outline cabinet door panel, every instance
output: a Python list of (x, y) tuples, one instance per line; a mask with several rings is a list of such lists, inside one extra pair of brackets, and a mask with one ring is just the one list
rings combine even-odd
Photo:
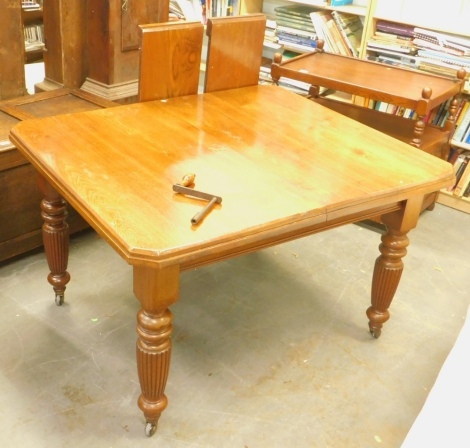
[(168, 20), (169, 12), (169, 0), (122, 0), (121, 5), (121, 10), (122, 18), (121, 22), (122, 30), (122, 51), (126, 51), (138, 49), (139, 45), (139, 32), (138, 25), (151, 23), (164, 22)]

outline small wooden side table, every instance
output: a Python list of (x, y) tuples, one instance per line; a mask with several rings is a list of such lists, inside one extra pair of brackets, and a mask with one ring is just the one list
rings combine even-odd
[[(315, 101), (358, 121), (443, 159), (447, 157), (451, 137), (455, 127), (455, 118), (457, 107), (457, 98), (463, 86), (466, 74), (464, 69), (456, 70), (456, 75), (453, 79), (355, 58), (324, 52), (322, 41), (318, 41), (318, 48), (310, 53), (304, 54), (285, 62), (281, 62), (281, 55), (275, 55), (271, 70), (272, 79), (277, 83), (282, 76), (312, 84), (310, 93)], [(417, 121), (344, 102), (330, 100), (326, 97), (319, 97), (319, 87), (324, 87), (362, 97), (368, 100), (375, 100), (414, 110), (418, 116)], [(425, 123), (425, 117), (435, 108), (453, 97), (449, 110), (449, 116), (443, 128)]]
[[(456, 77), (452, 79), (356, 58), (328, 53), (323, 50), (323, 41), (318, 41), (318, 46), (313, 52), (304, 54), (281, 63), (281, 55), (276, 53), (271, 69), (272, 78), (277, 83), (281, 77), (290, 78), (311, 84), (310, 95), (314, 101), (366, 125), (447, 161), (452, 136), (455, 129), (457, 98), (464, 85), (466, 73), (464, 69), (456, 70)], [(319, 95), (320, 86), (362, 97), (368, 100), (380, 101), (414, 110), (418, 117), (414, 120), (349, 103), (334, 100)], [(433, 125), (425, 122), (425, 118), (432, 110), (450, 99), (449, 115), (443, 127)], [(437, 197), (437, 192), (425, 198), (422, 209), (433, 209)], [(378, 217), (374, 221), (382, 222)]]

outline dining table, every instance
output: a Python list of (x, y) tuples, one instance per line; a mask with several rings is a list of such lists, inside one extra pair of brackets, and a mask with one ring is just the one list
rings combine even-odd
[[(211, 263), (215, 263), (340, 226), (378, 217), (385, 223), (372, 276), (370, 304), (365, 306), (368, 325), (364, 327), (375, 339), (380, 336), (403, 271), (403, 260), (409, 244), (408, 234), (418, 223), (424, 198), (453, 183), (454, 177), (452, 166), (446, 162), (276, 85), (258, 85), (249, 87), (124, 105), (111, 108), (25, 120), (12, 127), (10, 139), (37, 171), (39, 188), (42, 193), (43, 242), (50, 272), (48, 278), (57, 305), (64, 303), (66, 287), (73, 288), (68, 271), (69, 240), (67, 220), (67, 204), (71, 205), (89, 224), (133, 269), (133, 293), (138, 300), (136, 357), (141, 393), (137, 403), (145, 418), (145, 434), (150, 437), (156, 430), (158, 421), (168, 402), (165, 391), (170, 365), (173, 315), (170, 308), (179, 299), (179, 281), (181, 272)], [(360, 250), (345, 238), (345, 251)], [(370, 232), (370, 238), (379, 238), (376, 232)]]

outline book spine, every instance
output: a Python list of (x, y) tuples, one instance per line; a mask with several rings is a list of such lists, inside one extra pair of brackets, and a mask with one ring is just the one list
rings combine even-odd
[(467, 100), (463, 99), (460, 103), (459, 110), (457, 111), (456, 116), (455, 128), (457, 128), (460, 124), (466, 114), (468, 107), (469, 109), (470, 104), (469, 100)]
[(315, 28), (314, 28), (313, 24), (308, 24), (310, 25), (299, 23), (286, 21), (282, 20), (278, 20), (278, 24), (283, 26), (310, 32), (316, 32)]
[(453, 194), (456, 196), (461, 197), (466, 189), (469, 183), (470, 177), (470, 171), (469, 160), (468, 156), (467, 156), (464, 163), (460, 166), (464, 168), (462, 168), (460, 177), (458, 181), (453, 190)]
[(286, 27), (278, 24), (277, 29), (277, 34), (284, 33), (296, 35), (313, 39), (316, 39), (317, 37), (316, 33), (308, 31), (298, 29), (290, 27)]
[(397, 23), (382, 21), (377, 21), (376, 27), (378, 30), (404, 36), (414, 37), (414, 27), (410, 26), (402, 25)]
[(319, 39), (322, 39), (324, 42), (324, 50), (328, 52), (333, 52), (332, 46), (328, 39), (328, 37), (322, 16), (325, 13), (320, 11), (318, 12), (313, 12), (310, 14), (312, 23), (317, 34)]
[(374, 51), (383, 50), (389, 50), (401, 53), (409, 54), (413, 54), (415, 53), (415, 49), (411, 47), (407, 46), (390, 44), (385, 44), (379, 43), (369, 40), (367, 43), (367, 47)]
[(335, 44), (339, 54), (347, 56), (351, 56), (351, 55), (345, 42), (344, 42), (340, 32), (331, 14), (326, 16), (327, 20), (326, 25)]
[(274, 10), (276, 14), (288, 15), (291, 16), (304, 18), (308, 19), (309, 17), (310, 12), (315, 11), (312, 7), (311, 11), (307, 10), (303, 7), (302, 10), (295, 9), (295, 8), (278, 7), (274, 9)]
[(276, 12), (276, 17), (277, 19), (288, 20), (302, 23), (306, 23), (310, 22), (310, 18), (309, 15), (297, 15), (279, 12)]
[[(281, 43), (288, 49), (297, 53), (299, 52), (303, 53), (312, 51), (312, 47), (297, 43), (288, 41), (279, 41), (279, 43)], [(289, 80), (289, 82), (291, 81), (293, 80)]]
[(469, 55), (470, 49), (470, 40), (466, 39), (462, 39), (454, 36), (425, 29), (416, 27), (414, 28), (415, 36), (424, 40), (428, 40), (440, 46), (450, 48), (461, 51), (465, 54)]
[(314, 40), (302, 37), (303, 36), (298, 36), (286, 34), (281, 34), (283, 35), (279, 35), (279, 39), (278, 41), (279, 43), (288, 42), (295, 43), (307, 46), (312, 48), (316, 48), (317, 47), (316, 40)]
[(346, 45), (348, 49), (348, 55), (355, 57), (358, 57), (358, 51), (354, 46), (351, 41), (348, 35), (348, 33), (346, 29), (343, 25), (340, 19), (339, 19), (337, 11), (332, 11), (332, 16), (335, 21), (337, 27), (341, 34)]
[(469, 159), (468, 156), (461, 155), (462, 159), (460, 164), (459, 164), (457, 169), (455, 173), (456, 180), (454, 185), (452, 188), (452, 192), (456, 188), (468, 164)]
[(453, 137), (452, 142), (457, 145), (462, 142), (469, 127), (470, 123), (470, 107), (467, 107), (467, 109), (464, 116), (461, 121), (456, 130)]
[(352, 4), (352, 0), (331, 0), (330, 6), (342, 6)]

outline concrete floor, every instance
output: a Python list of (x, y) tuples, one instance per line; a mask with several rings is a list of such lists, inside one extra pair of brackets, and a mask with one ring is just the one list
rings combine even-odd
[(433, 212), (424, 212), (418, 227), (410, 233), (410, 244), (401, 283), (391, 308), (391, 317), (378, 341), (369, 336), (365, 311), (368, 306), (371, 274), (381, 236), (377, 232), (354, 224), (182, 274), (180, 300), (174, 307), (173, 358), (166, 392), (170, 403), (161, 418), (157, 434), (149, 439), (144, 436), (144, 419), (136, 404), (139, 392), (135, 361), (135, 317), (139, 305), (132, 292), (132, 270), (92, 231), (73, 238), (69, 266), (72, 277), (63, 307), (57, 307), (46, 277), (48, 271), (44, 256), (40, 251), (0, 265), (0, 447), (35, 447), (284, 448), (343, 448), (399, 448), (422, 405), (461, 328), (470, 301), (468, 259), (470, 239), (466, 237), (470, 216), (438, 204)]

